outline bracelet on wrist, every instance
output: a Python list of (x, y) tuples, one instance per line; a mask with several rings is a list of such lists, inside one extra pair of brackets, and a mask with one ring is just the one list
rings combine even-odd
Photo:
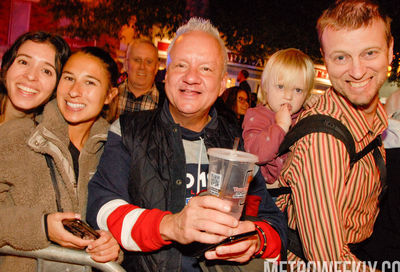
[(255, 225), (256, 229), (258, 233), (260, 240), (260, 245), (259, 249), (254, 255), (255, 258), (261, 257), (265, 252), (267, 245), (267, 239), (265, 233), (261, 227), (256, 224)]

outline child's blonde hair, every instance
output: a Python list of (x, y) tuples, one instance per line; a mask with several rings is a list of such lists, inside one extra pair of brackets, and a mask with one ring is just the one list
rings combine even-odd
[(315, 74), (314, 65), (310, 57), (298, 49), (292, 48), (287, 48), (289, 49), (280, 50), (274, 53), (269, 59), (263, 71), (261, 79), (261, 95), (259, 95), (259, 99), (263, 104), (267, 103), (265, 94), (268, 90), (268, 86), (271, 81), (278, 82), (278, 80), (283, 81), (285, 85), (291, 87), (293, 80), (298, 78), (301, 72), (304, 76), (305, 89), (303, 90), (309, 95), (313, 87)]

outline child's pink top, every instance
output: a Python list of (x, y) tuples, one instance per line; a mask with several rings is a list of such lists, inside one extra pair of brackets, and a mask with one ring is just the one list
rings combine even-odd
[[(287, 157), (287, 153), (279, 157), (276, 157), (279, 147), (283, 140), (286, 133), (275, 121), (275, 112), (274, 112), (263, 105), (259, 105), (254, 108), (249, 108), (245, 115), (242, 127), (243, 127), (243, 134), (242, 134), (246, 151), (256, 155), (259, 157), (259, 161), (258, 165), (260, 165), (262, 174), (268, 184), (273, 184), (278, 177), (283, 166), (284, 162)], [(292, 115), (292, 125), (294, 124), (296, 119), (301, 111)]]

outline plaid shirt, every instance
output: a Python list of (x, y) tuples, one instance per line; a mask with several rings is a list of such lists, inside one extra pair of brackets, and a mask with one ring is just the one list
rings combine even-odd
[(150, 90), (146, 93), (136, 98), (134, 94), (128, 90), (128, 86), (127, 79), (122, 83), (118, 87), (119, 92), (118, 105), (118, 117), (119, 115), (131, 112), (149, 110), (157, 108), (159, 99), (159, 92), (154, 84)]

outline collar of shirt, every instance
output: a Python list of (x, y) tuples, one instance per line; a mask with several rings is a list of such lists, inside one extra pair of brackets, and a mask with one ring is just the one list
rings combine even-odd
[(129, 90), (127, 80), (127, 78), (124, 83), (124, 92), (126, 93), (127, 97), (133, 100), (135, 100), (144, 96), (146, 96), (150, 98), (154, 103), (157, 103), (158, 101), (158, 97), (159, 97), (157, 88), (156, 87), (154, 83), (151, 88), (145, 93), (142, 95), (138, 97), (137, 97)]
[(118, 115), (131, 112), (137, 111), (148, 110), (152, 109), (157, 108), (159, 99), (159, 94), (158, 90), (154, 84), (149, 91), (137, 98), (129, 91), (127, 81), (126, 79), (118, 88), (119, 89), (118, 110)]
[(387, 127), (388, 122), (387, 120), (387, 116), (381, 103), (378, 101), (378, 105), (372, 128), (371, 129), (362, 110), (356, 108), (346, 99), (331, 88), (327, 91), (327, 95), (331, 97), (334, 102), (334, 104), (340, 108), (342, 113), (343, 113), (339, 120), (346, 124), (353, 137), (355, 141), (359, 142), (368, 135), (375, 137), (382, 133)]

